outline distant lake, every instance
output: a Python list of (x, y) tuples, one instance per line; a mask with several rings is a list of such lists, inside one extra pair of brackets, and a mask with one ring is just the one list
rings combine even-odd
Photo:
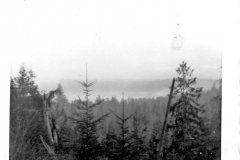
[[(130, 98), (150, 98), (154, 97), (165, 96), (169, 94), (170, 90), (169, 88), (172, 82), (172, 79), (158, 79), (156, 80), (98, 80), (95, 85), (94, 85), (89, 89), (93, 91), (91, 93), (90, 100), (94, 100), (99, 96), (102, 98), (109, 98), (109, 99), (113, 96), (115, 96), (118, 100), (122, 99), (122, 94), (124, 91), (124, 97), (125, 99)], [(68, 100), (71, 101), (79, 97), (84, 100), (85, 96), (82, 90), (83, 88), (81, 85), (74, 80), (68, 79), (61, 79), (59, 82), (62, 86), (66, 96), (67, 96)], [(215, 79), (198, 79), (197, 82), (196, 86), (203, 87), (205, 91), (206, 90), (210, 89), (216, 81)], [(57, 85), (58, 84), (47, 84), (41, 83), (43, 84), (39, 84), (40, 91), (41, 90), (46, 90), (48, 91), (52, 89), (56, 89)], [(218, 85), (215, 86), (218, 87)]]

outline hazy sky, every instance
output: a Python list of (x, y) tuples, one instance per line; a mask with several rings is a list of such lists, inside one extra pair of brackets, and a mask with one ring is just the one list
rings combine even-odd
[[(221, 63), (221, 56), (222, 46), (224, 51), (223, 64), (223, 90), (222, 135), (223, 159), (233, 159), (240, 155), (237, 151), (239, 134), (239, 101), (239, 66), (240, 16), (240, 0), (166, 0), (162, 1), (158, 0), (135, 1), (129, 0), (111, 0), (107, 1), (101, 0), (63, 0), (14, 0), (8, 1), (1, 0), (0, 5), (0, 45), (1, 66), (1, 74), (7, 72), (9, 68), (3, 68), (9, 63), (4, 58), (7, 53), (12, 53), (12, 75), (16, 76), (21, 63), (25, 62), (28, 67), (33, 69), (38, 76), (37, 81), (40, 88), (40, 82), (57, 81), (62, 78), (77, 79), (79, 74), (85, 74), (85, 62), (89, 65), (90, 79), (103, 79), (131, 77), (136, 78), (160, 78), (176, 76), (175, 69), (182, 60), (186, 60), (195, 70), (195, 75), (199, 77), (216, 77), (220, 76), (218, 68)], [(0, 141), (7, 145), (9, 138), (4, 138), (9, 135), (9, 110), (6, 106), (0, 111), (1, 125), (4, 129)], [(9, 106), (9, 81), (5, 75), (1, 80), (1, 105)], [(181, 51), (175, 51), (171, 49), (172, 38), (177, 34), (184, 36), (184, 43)], [(1, 159), (8, 159), (9, 147), (2, 147), (0, 151)], [(177, 23), (181, 24), (177, 30)]]
[[(80, 0), (64, 2), (60, 1), (38, 1), (24, 0), (26, 1), (16, 2), (9, 8), (11, 21), (9, 25), (9, 38), (11, 38), (12, 68), (12, 76), (16, 76), (20, 66), (23, 63), (34, 71), (39, 77), (35, 80), (39, 83), (49, 81), (58, 83), (59, 79), (81, 79), (79, 75), (85, 75), (85, 64), (88, 63), (89, 79), (158, 79), (171, 78), (176, 75), (175, 70), (182, 60), (187, 61), (191, 67), (195, 69), (195, 76), (202, 78), (219, 78), (222, 72), (217, 69), (221, 66), (222, 40), (223, 24), (222, 20), (223, 14), (223, 4), (219, 1), (200, 0), (182, 1), (177, 0), (173, 1), (148, 0), (144, 1), (139, 0), (135, 1), (127, 0), (116, 1), (110, 0), (97, 1), (87, 0)], [(183, 39), (183, 44), (180, 51), (172, 49), (173, 37), (180, 35)]]

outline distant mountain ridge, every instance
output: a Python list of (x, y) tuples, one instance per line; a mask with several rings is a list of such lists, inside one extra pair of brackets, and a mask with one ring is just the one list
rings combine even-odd
[[(152, 97), (163, 96), (167, 94), (168, 94), (170, 85), (171, 85), (172, 81), (172, 79), (159, 79), (149, 80), (145, 79), (143, 80), (98, 80), (95, 85), (94, 85), (90, 88), (94, 91), (92, 91), (92, 98), (94, 99), (99, 95), (102, 97), (107, 98), (111, 98), (112, 96), (116, 96), (119, 100), (121, 97), (123, 91), (127, 97), (125, 98), (129, 97), (133, 98), (148, 97)], [(69, 100), (72, 100), (78, 97), (78, 96), (82, 97), (83, 95), (82, 90), (82, 86), (74, 80), (70, 79), (62, 79), (58, 82), (61, 83), (64, 91), (66, 95)], [(215, 79), (197, 79), (197, 83), (196, 86), (201, 87), (203, 87), (205, 91), (206, 90), (210, 89), (217, 80)], [(57, 84), (42, 84), (38, 87), (45, 89), (46, 90), (54, 89), (54, 87), (50, 89), (50, 86), (57, 86)], [(216, 87), (218, 87), (218, 84), (216, 84)]]

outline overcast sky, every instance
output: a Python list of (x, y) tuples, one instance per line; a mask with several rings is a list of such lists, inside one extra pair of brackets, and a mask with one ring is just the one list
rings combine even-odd
[[(195, 1), (181, 1), (177, 0), (173, 1), (162, 1), (158, 0), (136, 1), (127, 0), (115, 1), (111, 0), (95, 1), (90, 0), (84, 1), (79, 0), (66, 2), (58, 1), (37, 1), (25, 0), (13, 4), (8, 15), (11, 19), (8, 35), (11, 39), (12, 67), (11, 76), (16, 76), (22, 63), (35, 72), (38, 76), (36, 80), (39, 83), (49, 81), (58, 83), (62, 79), (81, 79), (80, 75), (85, 75), (85, 64), (88, 63), (89, 79), (158, 79), (171, 78), (176, 75), (175, 69), (183, 60), (187, 61), (190, 66), (195, 69), (194, 75), (200, 78), (219, 78), (222, 72), (217, 69), (221, 66), (223, 21), (223, 4), (219, 1), (211, 1), (207, 0)], [(174, 50), (173, 45), (175, 36), (181, 36), (182, 46), (180, 50)]]
[[(240, 33), (239, 29), (240, 21), (240, 0), (188, 0), (188, 2), (184, 0), (165, 0), (166, 3), (152, 0), (141, 1), (121, 0), (97, 1), (86, 0), (66, 1), (62, 4), (62, 0), (38, 0), (16, 0), (6, 1), (2, 0), (0, 4), (0, 39), (1, 45), (0, 60), (5, 61), (0, 63), (1, 74), (5, 74), (1, 80), (1, 105), (9, 107), (9, 88), (8, 67), (9, 62), (6, 54), (12, 53), (12, 75), (16, 75), (22, 62), (35, 71), (38, 76), (38, 84), (42, 81), (56, 81), (64, 77), (77, 79), (79, 74), (84, 74), (85, 62), (89, 65), (90, 79), (104, 79), (130, 77), (146, 77), (159, 78), (176, 76), (174, 71), (169, 68), (175, 68), (182, 60), (186, 60), (195, 70), (195, 75), (199, 77), (218, 77), (219, 71), (214, 70), (220, 66), (222, 46), (224, 47), (223, 68), (223, 79), (222, 146), (224, 151), (222, 155), (222, 159), (234, 159), (240, 155), (237, 151), (239, 135), (239, 101), (239, 51)], [(2, 144), (8, 145), (9, 127), (9, 111), (8, 107), (3, 107), (0, 113), (1, 120), (0, 125), (5, 128), (0, 140)], [(171, 45), (173, 37), (179, 33), (184, 37), (183, 47), (180, 52), (172, 50)], [(2, 147), (0, 151), (1, 159), (8, 159), (9, 147)], [(180, 23), (179, 29), (176, 28), (179, 21)]]

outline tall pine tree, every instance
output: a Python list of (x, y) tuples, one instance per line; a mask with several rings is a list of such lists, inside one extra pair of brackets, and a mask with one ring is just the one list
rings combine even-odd
[(177, 99), (177, 102), (172, 105), (170, 109), (171, 118), (167, 126), (167, 128), (171, 136), (171, 145), (164, 149), (163, 159), (192, 160), (213, 159), (214, 155), (211, 152), (206, 145), (206, 137), (207, 129), (204, 124), (203, 119), (201, 115), (204, 111), (203, 108), (204, 106), (198, 103), (198, 98), (201, 96), (202, 88), (198, 88), (194, 86), (196, 83), (196, 78), (191, 78), (193, 71), (190, 67), (188, 67), (186, 62), (182, 62), (176, 71), (178, 74), (176, 81), (177, 84), (174, 89), (174, 95)]

